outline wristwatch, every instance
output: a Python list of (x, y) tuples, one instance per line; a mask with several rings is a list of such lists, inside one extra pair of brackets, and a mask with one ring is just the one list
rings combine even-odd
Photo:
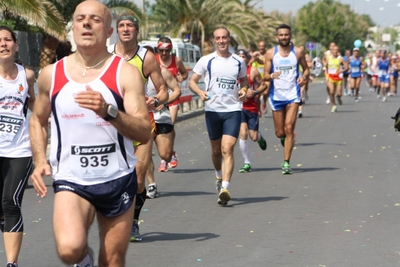
[(157, 108), (160, 104), (160, 100), (159, 102), (158, 98), (155, 97), (154, 100), (154, 106)]
[(108, 104), (106, 117), (102, 118), (106, 121), (109, 121), (116, 118), (118, 114), (118, 108), (111, 104)]

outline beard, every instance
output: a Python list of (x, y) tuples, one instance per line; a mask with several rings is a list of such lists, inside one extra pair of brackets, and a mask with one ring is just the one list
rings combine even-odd
[(283, 47), (289, 46), (291, 42), (291, 40), (289, 39), (285, 41), (283, 40), (278, 40), (278, 44)]

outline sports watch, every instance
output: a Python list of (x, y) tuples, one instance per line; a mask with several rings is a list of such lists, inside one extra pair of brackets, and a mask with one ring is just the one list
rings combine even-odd
[(154, 100), (154, 105), (156, 109), (160, 104), (160, 103), (159, 99), (155, 97)]
[(116, 118), (118, 114), (118, 108), (111, 104), (108, 104), (106, 117), (102, 118), (106, 121), (109, 121)]

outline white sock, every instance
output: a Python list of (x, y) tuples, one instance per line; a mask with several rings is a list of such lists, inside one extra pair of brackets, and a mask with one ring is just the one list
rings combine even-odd
[(222, 170), (216, 171), (215, 169), (215, 173), (216, 177), (221, 178), (222, 178)]
[(222, 188), (224, 188), (228, 189), (230, 184), (230, 182), (226, 181), (222, 181)]
[(239, 139), (239, 143), (240, 149), (242, 153), (242, 155), (244, 159), (244, 163), (250, 164), (249, 156), (248, 153), (249, 155), (248, 141), (246, 140)]
[(258, 137), (257, 141), (260, 141), (262, 136), (260, 132), (258, 132)]

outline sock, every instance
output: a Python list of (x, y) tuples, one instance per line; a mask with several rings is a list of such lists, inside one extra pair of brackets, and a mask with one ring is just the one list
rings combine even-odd
[(217, 171), (216, 169), (215, 172), (216, 177), (221, 178), (222, 178), (222, 170)]
[(222, 181), (222, 188), (226, 188), (227, 190), (229, 188), (230, 182), (224, 181)]
[(284, 160), (284, 162), (288, 162), (286, 163), (290, 164), (289, 160)]
[(146, 195), (147, 193), (145, 188), (142, 193), (138, 194), (136, 194), (136, 203), (135, 207), (134, 220), (139, 220), (139, 216), (142, 208), (145, 202), (146, 198)]
[(248, 140), (245, 140), (239, 139), (239, 143), (240, 149), (242, 153), (242, 155), (244, 159), (244, 163), (250, 164), (249, 155), (248, 156), (249, 152), (248, 154), (249, 151)]
[(257, 141), (260, 141), (262, 137), (261, 133), (259, 131), (258, 133), (258, 137)]

